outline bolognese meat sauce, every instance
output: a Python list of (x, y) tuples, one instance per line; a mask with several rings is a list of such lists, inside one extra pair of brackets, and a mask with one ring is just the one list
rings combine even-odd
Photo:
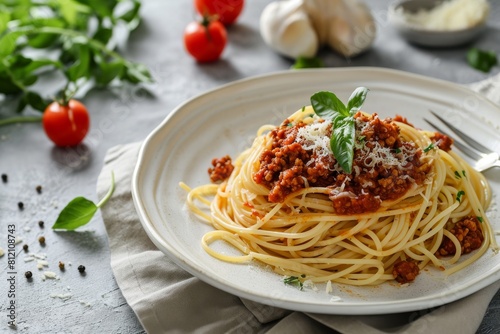
[[(461, 254), (467, 254), (481, 247), (484, 239), (479, 220), (476, 217), (473, 216), (467, 217), (459, 221), (449, 230), (459, 241), (461, 249)], [(453, 256), (456, 252), (456, 248), (454, 243), (445, 235), (438, 251), (438, 256)]]
[(420, 271), (418, 266), (415, 262), (403, 260), (405, 261), (396, 262), (393, 268), (393, 276), (396, 281), (403, 284), (411, 282), (415, 280), (418, 275)]
[(208, 171), (210, 178), (211, 182), (215, 183), (218, 182), (223, 181), (229, 177), (234, 169), (231, 159), (227, 154), (226, 156), (219, 158), (213, 158), (212, 163), (213, 168), (209, 168)]
[(272, 142), (270, 148), (264, 151), (260, 158), (260, 168), (254, 175), (255, 182), (267, 186), (270, 190), (268, 200), (272, 202), (282, 202), (288, 194), (309, 186), (329, 187), (330, 192), (329, 197), (337, 214), (355, 214), (376, 211), (383, 200), (394, 200), (402, 196), (415, 184), (422, 184), (431, 167), (421, 161), (422, 151), (412, 143), (403, 141), (399, 135), (399, 128), (391, 118), (383, 120), (376, 114), (368, 116), (359, 111), (355, 116), (356, 139), (352, 172), (347, 175), (341, 168), (329, 149), (332, 123), (320, 120), (307, 125), (303, 121), (293, 124), (288, 120), (271, 132)]

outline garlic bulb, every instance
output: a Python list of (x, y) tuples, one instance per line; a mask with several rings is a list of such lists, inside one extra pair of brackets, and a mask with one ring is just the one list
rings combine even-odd
[(304, 57), (313, 57), (321, 46), (327, 45), (343, 56), (353, 56), (362, 52), (371, 46), (376, 36), (376, 31), (373, 17), (365, 4), (357, 0), (287, 0), (270, 3), (262, 12), (260, 24), (261, 34), (265, 42), (276, 51), (282, 54), (293, 58)]

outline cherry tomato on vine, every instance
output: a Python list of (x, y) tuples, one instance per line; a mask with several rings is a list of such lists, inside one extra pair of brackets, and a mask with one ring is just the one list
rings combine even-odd
[(87, 133), (90, 125), (90, 120), (88, 112), (85, 106), (79, 101), (71, 99), (66, 106), (58, 102), (53, 102), (47, 106), (44, 112), (42, 120), (44, 130), (49, 139), (54, 142), (57, 146), (74, 146), (78, 144), (83, 140)]
[(202, 22), (191, 22), (186, 28), (184, 32), (184, 44), (187, 51), (199, 62), (212, 62), (218, 60), (224, 49), (227, 41), (227, 33), (225, 27), (218, 21), (211, 21), (206, 18), (204, 18)]
[(195, 6), (199, 14), (205, 16), (210, 15), (208, 16), (216, 15), (219, 21), (225, 25), (229, 25), (235, 22), (240, 14), (243, 8), (244, 4), (244, 0), (195, 0)]

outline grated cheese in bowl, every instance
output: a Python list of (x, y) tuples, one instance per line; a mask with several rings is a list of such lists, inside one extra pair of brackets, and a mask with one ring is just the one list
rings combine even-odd
[(408, 23), (427, 30), (446, 31), (461, 30), (470, 28), (482, 24), (488, 16), (489, 12), (489, 4), (487, 0), (450, 0), (441, 2), (436, 6), (430, 9), (421, 9), (414, 13), (405, 10), (401, 7), (398, 8), (399, 13)]

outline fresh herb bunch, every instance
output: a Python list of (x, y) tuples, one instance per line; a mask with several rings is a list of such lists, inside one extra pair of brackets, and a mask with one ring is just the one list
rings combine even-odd
[(333, 154), (344, 171), (348, 174), (352, 173), (352, 168), (354, 156), (355, 136), (355, 121), (354, 116), (360, 109), (365, 100), (369, 90), (364, 87), (359, 87), (351, 94), (346, 107), (334, 93), (324, 91), (314, 94), (311, 98), (311, 104), (316, 114), (326, 120), (331, 120), (333, 127), (330, 144)]
[[(100, 87), (107, 87), (113, 80), (134, 83), (153, 81), (151, 75), (144, 65), (127, 60), (116, 51), (117, 34), (125, 37), (139, 25), (139, 18), (140, 0), (5, 0), (0, 3), (0, 94), (18, 104), (16, 109), (20, 114), (28, 105), (36, 110), (43, 111), (50, 100), (56, 98), (65, 104), (85, 83)], [(44, 71), (59, 71), (67, 79), (58, 92), (54, 92), (50, 97), (45, 97), (32, 88)], [(8, 124), (7, 120), (3, 120), (3, 124)]]

